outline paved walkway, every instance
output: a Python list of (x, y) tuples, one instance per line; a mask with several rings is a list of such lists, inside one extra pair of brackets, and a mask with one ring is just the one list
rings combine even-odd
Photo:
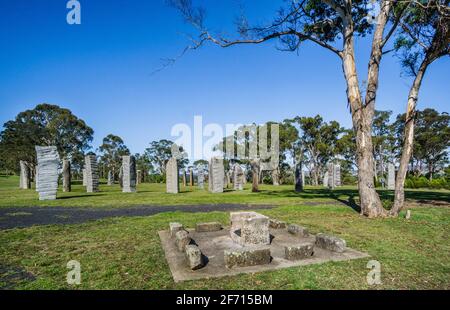
[(166, 206), (147, 206), (127, 207), (110, 209), (87, 207), (80, 208), (68, 207), (22, 207), (0, 208), (0, 229), (22, 228), (37, 225), (64, 224), (74, 224), (111, 217), (123, 217), (146, 216), (158, 214), (158, 213), (180, 211), (194, 213), (198, 212), (227, 211), (247, 210), (270, 209), (277, 206), (271, 205), (226, 204), (225, 204), (212, 204), (208, 205), (188, 205)]

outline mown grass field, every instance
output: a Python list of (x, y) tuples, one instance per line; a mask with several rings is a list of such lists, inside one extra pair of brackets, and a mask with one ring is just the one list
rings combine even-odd
[[(278, 204), (277, 208), (260, 212), (274, 218), (307, 226), (313, 233), (324, 232), (334, 234), (345, 239), (350, 247), (369, 253), (371, 257), (367, 259), (290, 268), (282, 270), (207, 280), (174, 283), (164, 256), (157, 232), (167, 228), (169, 222), (178, 221), (192, 228), (196, 222), (219, 221), (226, 225), (228, 221), (228, 212), (194, 213), (174, 212), (145, 217), (125, 218), (114, 218), (73, 225), (52, 225), (0, 231), (0, 288), (29, 289), (450, 289), (450, 224), (449, 191), (408, 191), (409, 200), (417, 202), (412, 207), (412, 218), (365, 219), (350, 207), (343, 204), (333, 205), (326, 203), (356, 195), (355, 188), (345, 188), (333, 193), (322, 189), (308, 188), (306, 193), (298, 195), (287, 186), (263, 186), (262, 193), (232, 192), (212, 194), (196, 190), (185, 190), (179, 195), (164, 194), (164, 184), (142, 184), (137, 194), (123, 194), (115, 187), (101, 186), (102, 192), (90, 195), (83, 194), (81, 186), (74, 186), (74, 192), (65, 194), (61, 193), (59, 197), (72, 197), (51, 202), (40, 203), (34, 190), (18, 190), (15, 178), (0, 178), (0, 203), (1, 207), (41, 205), (50, 206), (119, 207), (129, 205), (163, 204), (230, 203), (251, 203)], [(66, 282), (66, 263), (71, 260), (78, 260), (81, 264), (81, 286), (69, 286)], [(369, 286), (365, 280), (369, 269), (365, 267), (370, 259), (379, 260), (382, 270), (381, 277), (382, 285)], [(440, 200), (439, 205), (429, 205), (430, 200)], [(318, 205), (306, 205), (313, 200)], [(389, 199), (388, 194), (383, 192), (384, 199)]]

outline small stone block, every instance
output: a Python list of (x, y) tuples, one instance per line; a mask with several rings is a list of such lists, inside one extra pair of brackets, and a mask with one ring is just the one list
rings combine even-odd
[(269, 227), (273, 229), (285, 229), (287, 225), (286, 222), (277, 220), (275, 219), (270, 219), (269, 223)]
[(204, 265), (202, 254), (198, 246), (196, 245), (187, 245), (185, 248), (185, 253), (188, 264), (192, 271), (193, 270), (197, 270), (203, 267)]
[(298, 245), (292, 246), (285, 246), (285, 258), (292, 261), (297, 260), (299, 260), (311, 257), (314, 253), (314, 244), (312, 243), (303, 243)]
[(180, 252), (184, 252), (185, 251), (185, 247), (190, 244), (191, 240), (191, 237), (190, 237), (188, 232), (184, 230), (180, 230), (182, 231), (178, 231), (175, 236), (176, 236), (176, 243), (177, 247)]
[(320, 248), (340, 253), (344, 252), (346, 248), (346, 241), (340, 238), (333, 236), (328, 235), (321, 233), (320, 233), (316, 235), (316, 246), (320, 247)]
[(288, 227), (288, 231), (290, 234), (297, 235), (303, 237), (307, 237), (309, 236), (309, 232), (308, 229), (299, 225), (294, 224), (290, 224)]
[(210, 222), (208, 223), (197, 223), (196, 226), (196, 232), (211, 232), (218, 231), (222, 230), (222, 225), (218, 222)]
[(171, 237), (175, 237), (175, 234), (179, 231), (184, 230), (184, 229), (183, 225), (179, 223), (174, 222), (169, 224), (169, 229)]
[(260, 247), (256, 248), (247, 248), (227, 251), (225, 249), (224, 254), (225, 264), (227, 268), (240, 267), (254, 266), (259, 265), (269, 264), (271, 260), (270, 249), (269, 247)]

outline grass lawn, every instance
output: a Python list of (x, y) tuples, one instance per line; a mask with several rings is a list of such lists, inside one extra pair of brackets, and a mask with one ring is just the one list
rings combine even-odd
[[(157, 232), (168, 227), (169, 222), (178, 221), (190, 227), (201, 221), (218, 221), (228, 224), (228, 212), (194, 213), (173, 212), (144, 217), (106, 219), (82, 224), (42, 226), (0, 231), (0, 287), (29, 289), (243, 289), (450, 289), (450, 213), (448, 191), (408, 191), (408, 197), (417, 201), (412, 208), (412, 219), (365, 219), (347, 205), (327, 205), (321, 201), (334, 201), (356, 195), (355, 188), (343, 188), (331, 197), (328, 190), (309, 188), (306, 193), (299, 195), (292, 191), (289, 186), (263, 186), (262, 193), (239, 192), (228, 192), (221, 194), (211, 194), (201, 191), (185, 191), (178, 195), (164, 194), (164, 185), (142, 184), (137, 194), (122, 194), (116, 186), (109, 188), (105, 185), (101, 186), (102, 192), (90, 195), (83, 193), (81, 186), (75, 186), (72, 193), (59, 193), (61, 197), (72, 197), (51, 202), (40, 203), (34, 190), (19, 190), (17, 178), (0, 177), (0, 206), (73, 206), (118, 207), (128, 205), (165, 204), (226, 203), (251, 203), (278, 204), (277, 208), (259, 212), (278, 219), (307, 226), (313, 233), (324, 232), (334, 234), (347, 240), (348, 246), (370, 254), (372, 258), (343, 262), (335, 262), (208, 280), (174, 283), (164, 256)], [(66, 263), (71, 260), (78, 260), (81, 264), (82, 277), (80, 286), (69, 286), (66, 282)], [(370, 271), (366, 266), (370, 259), (379, 260), (382, 270), (382, 286), (368, 286), (365, 275)], [(421, 205), (421, 200), (434, 200), (448, 202), (442, 206)], [(318, 205), (306, 205), (311, 201), (317, 201)], [(382, 192), (384, 198), (388, 199), (387, 192)]]

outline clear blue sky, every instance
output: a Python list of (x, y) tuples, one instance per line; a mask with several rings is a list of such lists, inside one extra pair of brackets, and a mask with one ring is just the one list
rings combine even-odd
[[(166, 6), (164, 0), (107, 1), (93, 0), (81, 0), (82, 25), (70, 25), (66, 24), (66, 0), (0, 0), (0, 123), (13, 118), (19, 112), (45, 102), (69, 108), (78, 116), (85, 120), (95, 131), (94, 147), (98, 146), (104, 136), (111, 133), (121, 136), (133, 152), (142, 152), (151, 140), (170, 138), (170, 130), (175, 123), (192, 124), (194, 115), (202, 115), (204, 123), (246, 123), (282, 120), (296, 115), (311, 116), (320, 113), (327, 120), (335, 119), (348, 128), (351, 124), (345, 94), (345, 86), (340, 63), (335, 55), (328, 51), (308, 43), (297, 54), (276, 51), (275, 42), (257, 46), (240, 46), (227, 49), (211, 46), (187, 54), (174, 65), (155, 75), (150, 74), (160, 63), (160, 59), (176, 56), (188, 42), (182, 33), (191, 32), (189, 25), (184, 24), (176, 11)], [(400, 66), (396, 58), (387, 54), (382, 63), (377, 109), (393, 110), (395, 114), (404, 113), (410, 79), (400, 75)], [(450, 62), (448, 58), (437, 61), (427, 73), (420, 95), (419, 108), (431, 107), (441, 111), (448, 111), (450, 96)], [(207, 9), (207, 24), (216, 30), (232, 31), (232, 21), (240, 12), (238, 0), (224, 1), (204, 1)], [(282, 1), (266, 0), (243, 1), (251, 21), (261, 22), (269, 20)], [(364, 80), (369, 50), (368, 40), (357, 40), (358, 66)]]

